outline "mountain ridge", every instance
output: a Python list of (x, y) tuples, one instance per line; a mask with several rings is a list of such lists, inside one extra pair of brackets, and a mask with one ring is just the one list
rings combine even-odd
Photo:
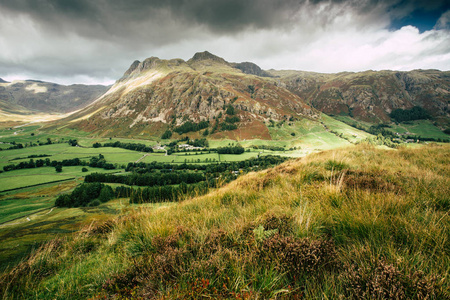
[[(208, 128), (216, 133), (215, 137), (236, 137), (238, 130), (241, 137), (271, 139), (266, 124), (271, 120), (279, 122), (283, 120), (305, 118), (317, 118), (318, 113), (297, 96), (266, 78), (246, 74), (221, 58), (206, 51), (197, 53), (187, 62), (181, 59), (164, 60), (156, 57), (150, 57), (141, 62), (135, 60), (121, 78), (102, 96), (89, 106), (71, 116), (62, 122), (69, 122), (71, 127), (75, 127), (104, 134), (115, 134), (152, 132), (157, 135), (165, 130), (174, 128), (188, 122), (209, 122)], [(225, 113), (230, 105), (235, 111), (233, 119)], [(220, 128), (227, 128), (223, 130), (214, 130), (215, 123)], [(243, 133), (240, 129), (249, 130), (248, 134)], [(106, 121), (109, 126), (102, 126)]]

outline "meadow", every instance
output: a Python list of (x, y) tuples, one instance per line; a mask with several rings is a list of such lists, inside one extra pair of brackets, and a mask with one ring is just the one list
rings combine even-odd
[(201, 298), (234, 299), (449, 299), (450, 249), (450, 218), (448, 211), (450, 204), (450, 147), (446, 145), (430, 145), (412, 149), (383, 150), (363, 144), (312, 154), (301, 159), (289, 161), (272, 169), (248, 174), (203, 196), (193, 197), (169, 206), (128, 209), (123, 215), (106, 217), (89, 224), (72, 236), (57, 238), (35, 251), (27, 260), (1, 275), (3, 299), (37, 298), (42, 299), (125, 299), (197, 299)]
[[(118, 298), (138, 299), (150, 293), (156, 298), (197, 299), (203, 297), (228, 299), (271, 298), (277, 299), (324, 298), (389, 299), (383, 291), (395, 294), (398, 299), (444, 299), (448, 297), (449, 251), (449, 165), (450, 149), (448, 145), (415, 145), (414, 149), (402, 146), (397, 150), (384, 150), (365, 145), (352, 146), (372, 135), (323, 114), (320, 123), (305, 119), (268, 128), (273, 140), (209, 140), (210, 148), (226, 147), (238, 143), (247, 149), (239, 155), (203, 152), (146, 153), (111, 147), (92, 148), (92, 144), (119, 141), (125, 143), (140, 143), (150, 146), (174, 141), (157, 139), (99, 138), (73, 130), (42, 132), (39, 125), (0, 129), (0, 167), (29, 161), (31, 156), (47, 155), (41, 158), (59, 161), (77, 158), (88, 161), (93, 156), (103, 155), (107, 162), (115, 165), (115, 170), (87, 167), (87, 172), (82, 172), (82, 166), (66, 166), (58, 173), (53, 166), (0, 172), (0, 270), (4, 270), (0, 280), (7, 284), (0, 287), (3, 299), (37, 298), (41, 299)], [(59, 195), (70, 192), (83, 181), (84, 176), (95, 172), (124, 174), (124, 169), (129, 162), (188, 164), (236, 162), (265, 155), (303, 157), (267, 171), (248, 174), (204, 196), (187, 197), (179, 203), (130, 204), (128, 199), (117, 199), (95, 207), (73, 208), (54, 208), (54, 201)], [(416, 121), (389, 129), (439, 137), (443, 137), (429, 121)], [(22, 149), (7, 150), (14, 142), (28, 145)], [(73, 147), (67, 143), (69, 139), (77, 139), (80, 147)], [(29, 147), (49, 139), (52, 144)], [(286, 150), (273, 151), (263, 147), (275, 147)], [(29, 259), (19, 263), (29, 253)], [(161, 263), (164, 258), (170, 265)]]

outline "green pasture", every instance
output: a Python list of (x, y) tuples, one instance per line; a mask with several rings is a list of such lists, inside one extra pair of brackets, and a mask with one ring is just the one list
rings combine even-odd
[[(127, 214), (137, 209), (154, 209), (162, 207), (166, 207), (174, 205), (174, 203), (163, 203), (129, 204), (129, 199), (117, 199), (104, 203), (97, 207), (73, 208), (51, 208), (54, 203), (54, 197), (37, 199), (27, 199), (32, 203), (27, 206), (26, 200), (10, 200), (15, 202), (8, 202), (3, 205), (12, 213), (19, 217), (11, 222), (0, 225), (0, 270), (6, 269), (9, 265), (15, 265), (34, 249), (38, 248), (41, 244), (58, 236), (64, 236), (64, 235), (78, 230), (85, 224), (106, 219), (113, 215), (122, 214)], [(4, 215), (0, 215), (3, 220), (9, 218)], [(34, 212), (28, 207), (34, 205)]]
[(322, 113), (321, 118), (322, 122), (331, 130), (343, 135), (343, 137), (351, 141), (351, 142), (355, 142), (366, 139), (367, 138), (371, 136), (372, 135), (366, 132), (355, 128), (345, 123), (328, 116)]
[(116, 170), (106, 170), (99, 168), (95, 168), (87, 167), (88, 172), (82, 172), (83, 166), (71, 166), (67, 167), (63, 167), (62, 172), (58, 173), (56, 172), (54, 167), (43, 167), (39, 168), (15, 170), (6, 172), (0, 173), (0, 192), (2, 191), (36, 185), (54, 181), (65, 180), (72, 178), (84, 176), (93, 172), (104, 172), (110, 173), (119, 172)]
[(37, 211), (44, 209), (50, 208), (54, 206), (54, 198), (50, 197), (43, 197), (21, 198), (15, 198), (13, 195), (4, 199), (0, 200), (0, 224), (23, 217)]
[[(63, 144), (57, 144), (29, 147), (21, 149), (9, 150), (0, 151), (0, 168), (13, 163), (16, 164), (22, 161), (29, 161), (28, 155), (51, 155), (48, 159), (60, 161), (67, 159), (79, 158), (82, 160), (88, 160), (93, 156), (97, 156), (100, 154), (104, 155), (106, 160), (111, 163), (121, 164), (120, 165), (135, 161), (142, 157), (143, 154), (135, 151), (125, 149), (108, 147), (94, 148), (73, 147), (65, 143)], [(34, 158), (34, 160), (48, 158), (44, 157), (42, 158)]]
[(449, 139), (450, 136), (444, 133), (429, 120), (416, 120), (418, 121), (413, 121), (405, 123), (399, 123), (398, 125), (394, 124), (389, 130), (402, 134), (411, 135), (415, 135), (427, 138), (444, 139)]

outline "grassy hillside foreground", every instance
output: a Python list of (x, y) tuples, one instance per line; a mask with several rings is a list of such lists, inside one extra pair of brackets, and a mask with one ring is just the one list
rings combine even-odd
[(361, 146), (323, 152), (283, 164), (273, 169), (247, 175), (207, 195), (186, 200), (178, 204), (164, 207), (134, 210), (123, 216), (100, 223), (92, 223), (71, 238), (54, 240), (40, 249), (27, 260), (0, 277), (0, 289), (4, 299), (78, 299), (83, 298), (106, 299), (207, 299), (449, 299), (450, 245), (450, 147), (436, 145), (415, 149), (383, 150)]

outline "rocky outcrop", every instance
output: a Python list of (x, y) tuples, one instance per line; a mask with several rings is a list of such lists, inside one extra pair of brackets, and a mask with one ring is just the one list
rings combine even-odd
[(243, 73), (257, 76), (264, 77), (271, 77), (273, 76), (269, 73), (263, 70), (257, 65), (253, 63), (249, 62), (243, 62), (241, 63), (232, 63), (231, 65), (235, 68), (241, 70)]

